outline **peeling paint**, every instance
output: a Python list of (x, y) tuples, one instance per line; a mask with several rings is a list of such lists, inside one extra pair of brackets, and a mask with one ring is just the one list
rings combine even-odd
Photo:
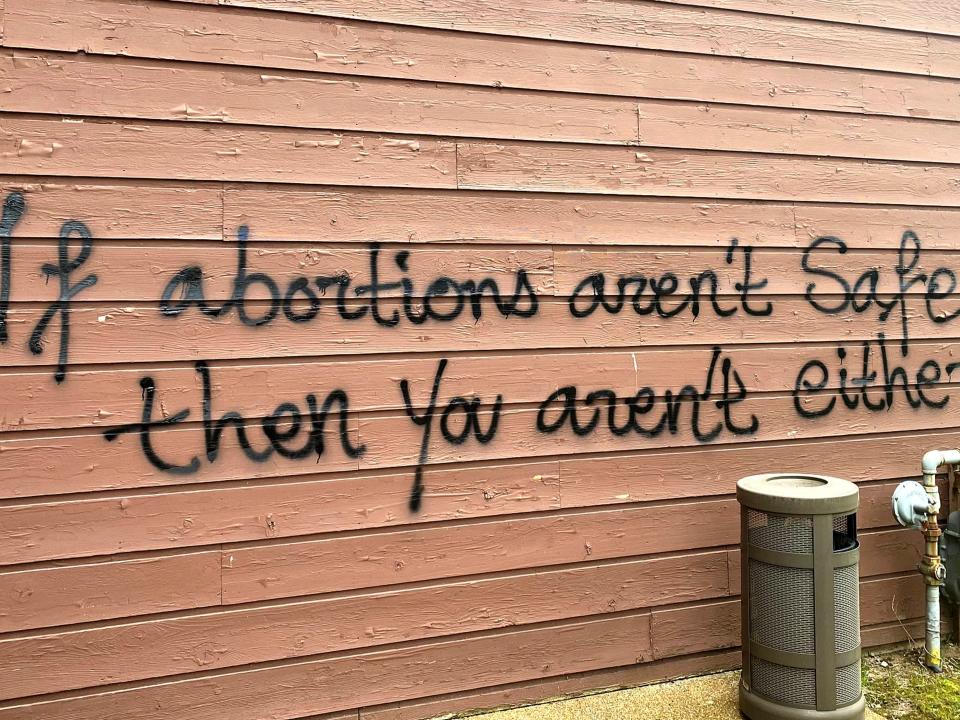
[(59, 149), (64, 146), (60, 143), (55, 141), (45, 142), (32, 140), (24, 138), (20, 140), (18, 144), (17, 155), (20, 157), (36, 157), (51, 156)]
[(295, 140), (292, 145), (297, 148), (303, 147), (307, 148), (336, 147), (340, 147), (342, 144), (342, 137), (337, 137), (327, 140)]

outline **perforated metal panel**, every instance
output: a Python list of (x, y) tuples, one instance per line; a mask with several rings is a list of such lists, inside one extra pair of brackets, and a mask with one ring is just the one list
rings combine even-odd
[(815, 627), (812, 621), (814, 614), (814, 587), (812, 570), (772, 565), (755, 560), (750, 560), (750, 622), (752, 639), (772, 649), (813, 655), (815, 651)]
[(771, 514), (750, 509), (748, 513), (748, 541), (752, 546), (781, 552), (802, 553), (813, 553), (813, 525), (812, 518)]
[(798, 668), (775, 664), (755, 657), (751, 664), (751, 674), (752, 690), (774, 702), (800, 707), (816, 707), (816, 678), (814, 669)]
[(859, 582), (857, 566), (834, 568), (835, 618), (835, 653), (843, 653), (854, 649), (860, 644), (859, 595)]
[(861, 696), (861, 672), (860, 661), (853, 664), (837, 668), (836, 673), (836, 683), (837, 705), (842, 706), (848, 705), (856, 701)]

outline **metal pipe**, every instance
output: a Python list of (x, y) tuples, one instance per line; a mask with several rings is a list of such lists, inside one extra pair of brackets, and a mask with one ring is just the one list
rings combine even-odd
[(921, 463), (923, 484), (928, 500), (926, 511), (926, 519), (922, 525), (925, 542), (925, 554), (919, 568), (926, 585), (926, 612), (925, 665), (936, 672), (942, 672), (940, 625), (940, 588), (943, 584), (946, 573), (939, 554), (939, 539), (942, 534), (937, 522), (941, 504), (936, 479), (936, 473), (940, 466), (960, 464), (960, 450), (933, 450), (924, 454)]

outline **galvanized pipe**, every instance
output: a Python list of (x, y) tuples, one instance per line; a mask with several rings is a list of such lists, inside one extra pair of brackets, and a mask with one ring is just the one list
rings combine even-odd
[(926, 511), (926, 519), (922, 527), (925, 540), (925, 554), (919, 568), (926, 585), (926, 610), (925, 665), (936, 672), (942, 672), (940, 625), (940, 588), (943, 584), (946, 573), (939, 554), (939, 539), (942, 533), (937, 522), (941, 504), (936, 479), (936, 471), (943, 465), (960, 465), (960, 450), (953, 450), (933, 450), (924, 454), (921, 463), (921, 468), (924, 488), (927, 492), (928, 504)]

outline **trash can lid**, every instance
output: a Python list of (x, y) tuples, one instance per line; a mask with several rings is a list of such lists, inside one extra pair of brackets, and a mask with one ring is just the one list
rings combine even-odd
[(855, 512), (858, 504), (858, 488), (854, 483), (834, 477), (799, 473), (766, 473), (743, 478), (737, 482), (737, 499), (743, 506), (766, 512), (793, 515), (841, 514)]

